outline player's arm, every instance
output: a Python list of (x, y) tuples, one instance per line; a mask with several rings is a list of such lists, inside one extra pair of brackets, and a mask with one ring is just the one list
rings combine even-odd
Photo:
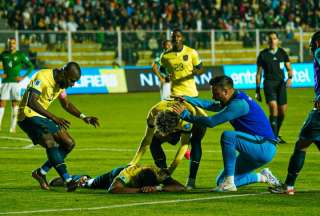
[(152, 66), (152, 70), (156, 75), (161, 83), (165, 82), (165, 80), (161, 75), (158, 65), (156, 62), (153, 62)]
[[(0, 78), (4, 79), (8, 76), (7, 75), (4, 70), (2, 74), (0, 74)], [(1, 52), (0, 56), (0, 60), (2, 63), (3, 59), (3, 55)], [(3, 63), (2, 64), (3, 66)]]
[(263, 62), (261, 53), (260, 53), (257, 60), (257, 64), (256, 81), (256, 94), (255, 96), (258, 101), (261, 102), (262, 100), (260, 89), (261, 82), (262, 76), (262, 69), (263, 71), (262, 64)]
[(173, 161), (170, 165), (168, 169), (170, 176), (174, 171), (180, 162), (183, 158), (188, 148), (188, 146), (190, 142), (190, 133), (184, 132), (182, 132), (180, 142), (181, 144), (177, 152)]
[(213, 100), (208, 100), (202, 99), (195, 97), (183, 96), (183, 99), (194, 106), (196, 106), (205, 109), (205, 110), (217, 112), (221, 110), (222, 108), (221, 103)]
[(145, 134), (141, 141), (138, 149), (134, 157), (130, 163), (130, 165), (134, 165), (138, 163), (150, 145), (152, 141), (153, 135), (154, 137), (155, 128), (151, 126), (147, 126), (146, 131), (145, 129)]
[(26, 67), (27, 68), (27, 72), (22, 76), (18, 76), (16, 79), (17, 81), (21, 81), (22, 80), (26, 77), (33, 71), (34, 67), (28, 56), (22, 53), (20, 57), (21, 59), (21, 60)]
[(141, 188), (134, 188), (128, 187), (119, 179), (115, 179), (111, 185), (110, 186), (108, 190), (109, 193), (117, 194), (134, 193), (139, 193), (141, 192)]
[(291, 65), (289, 58), (290, 57), (286, 54), (288, 53), (285, 53), (285, 65), (287, 72), (288, 77), (287, 81), (286, 85), (287, 83), (287, 87), (291, 87), (292, 83), (293, 75), (293, 73)]
[(27, 90), (28, 92), (28, 97), (27, 106), (31, 108), (33, 110), (41, 115), (46, 117), (49, 119), (50, 119), (63, 128), (67, 129), (68, 127), (69, 129), (70, 122), (62, 118), (60, 118), (56, 116), (52, 113), (42, 107), (38, 101), (39, 99), (39, 95), (42, 93), (36, 89), (31, 88)]
[(78, 118), (82, 119), (85, 123), (93, 125), (95, 127), (99, 126), (99, 123), (98, 118), (91, 116), (86, 116), (78, 110), (78, 108), (73, 105), (69, 100), (66, 93), (64, 92), (62, 92), (59, 96), (59, 100), (61, 105), (64, 109), (65, 110), (69, 113)]
[(244, 100), (243, 100), (236, 99), (231, 101), (229, 105), (225, 107), (222, 111), (215, 115), (207, 117), (205, 116), (194, 116), (186, 109), (185, 109), (183, 105), (177, 103), (173, 107), (174, 112), (181, 116), (179, 117), (184, 120), (192, 123), (199, 124), (206, 127), (215, 127), (215, 126), (240, 117), (247, 114), (249, 111), (249, 104)]
[(185, 187), (181, 183), (174, 179), (170, 177), (170, 178), (167, 179), (163, 182), (162, 191), (169, 192), (181, 192), (185, 191)]
[(193, 50), (191, 54), (192, 61), (193, 67), (193, 71), (191, 72), (195, 75), (200, 75), (204, 73), (204, 70), (202, 62), (197, 51), (195, 50)]

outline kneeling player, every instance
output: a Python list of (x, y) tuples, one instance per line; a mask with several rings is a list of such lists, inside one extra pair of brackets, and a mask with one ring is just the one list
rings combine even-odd
[[(171, 175), (183, 157), (188, 148), (189, 142), (191, 145), (190, 169), (189, 176), (187, 183), (187, 189), (191, 189), (195, 187), (195, 180), (201, 158), (202, 151), (201, 148), (201, 140), (205, 133), (205, 128), (196, 126), (179, 119), (178, 115), (172, 112), (172, 106), (178, 101), (170, 100), (163, 100), (151, 108), (147, 118), (147, 126), (145, 134), (141, 142), (137, 152), (130, 164), (133, 165), (137, 164), (149, 145), (155, 163), (158, 167), (163, 169), (167, 168), (169, 174)], [(175, 145), (180, 141), (181, 144), (172, 163), (167, 167), (166, 156), (161, 146), (164, 142), (168, 142), (173, 145)], [(197, 116), (206, 116), (206, 113), (202, 109), (194, 107), (185, 101), (184, 104), (190, 112)]]
[[(109, 172), (99, 176), (95, 178), (91, 178), (86, 175), (80, 177), (79, 184), (78, 186), (81, 187), (95, 189), (105, 189), (112, 193), (149, 193), (162, 191), (171, 192), (179, 192), (185, 190), (184, 186), (177, 181), (173, 179), (160, 169), (156, 167), (150, 166), (146, 166), (132, 165), (125, 167), (119, 167), (114, 169)], [(52, 179), (49, 186), (61, 186), (63, 182), (61, 177)]]

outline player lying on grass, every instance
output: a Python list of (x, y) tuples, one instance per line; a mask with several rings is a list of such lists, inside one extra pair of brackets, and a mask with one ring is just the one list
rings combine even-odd
[(310, 145), (314, 143), (320, 151), (320, 148), (320, 91), (320, 53), (320, 30), (319, 32), (314, 33), (310, 41), (310, 49), (314, 59), (313, 61), (314, 65), (314, 74), (315, 81), (314, 79), (315, 87), (314, 85), (315, 99), (314, 108), (310, 111), (308, 116), (304, 123), (303, 127), (301, 128), (299, 136), (294, 148), (293, 154), (291, 155), (288, 167), (288, 171), (286, 179), (284, 184), (278, 187), (270, 188), (270, 191), (274, 193), (281, 193), (290, 195), (294, 195), (295, 192), (294, 189), (295, 182), (299, 174), (303, 167), (305, 160), (306, 152)]
[[(184, 186), (169, 176), (162, 170), (156, 167), (152, 166), (128, 165), (130, 166), (116, 168), (102, 175), (92, 178), (86, 175), (80, 176), (74, 176), (74, 178), (78, 183), (78, 187), (88, 188), (93, 189), (104, 189), (111, 193), (149, 193), (162, 191), (169, 192), (180, 192), (185, 190)], [(50, 186), (63, 186), (63, 181), (61, 177), (56, 177), (49, 182)]]
[[(167, 171), (170, 176), (178, 165), (188, 148), (189, 142), (191, 145), (191, 154), (189, 178), (188, 177), (187, 186), (189, 190), (195, 187), (195, 180), (201, 157), (202, 150), (201, 149), (201, 140), (205, 133), (205, 127), (200, 127), (179, 119), (178, 115), (172, 112), (172, 106), (178, 101), (170, 100), (163, 100), (150, 109), (147, 119), (147, 126), (145, 134), (135, 155), (130, 164), (133, 165), (137, 164), (149, 146), (155, 163), (158, 167), (163, 169), (167, 168)], [(161, 145), (165, 142), (175, 145), (180, 141), (181, 144), (172, 163), (167, 167), (166, 156)], [(194, 107), (185, 101), (184, 105), (189, 111), (191, 113), (196, 116), (206, 116), (206, 113), (202, 109)]]
[(229, 121), (235, 130), (228, 130), (223, 132), (220, 139), (224, 165), (224, 169), (217, 178), (217, 186), (216, 190), (220, 192), (236, 191), (239, 186), (250, 184), (257, 182), (267, 182), (279, 186), (279, 182), (268, 169), (264, 169), (261, 173), (254, 173), (256, 169), (270, 162), (276, 154), (276, 138), (274, 135), (269, 122), (263, 111), (256, 102), (255, 102), (243, 92), (234, 89), (233, 84), (233, 80), (227, 76), (218, 76), (210, 80), (212, 95), (213, 100), (205, 100), (197, 98), (187, 97), (183, 98), (195, 106), (198, 106), (207, 110), (218, 112), (217, 114), (209, 117), (195, 116), (186, 109), (183, 104), (176, 103), (173, 108), (175, 113), (179, 114), (180, 118), (189, 122), (212, 128), (218, 125)]

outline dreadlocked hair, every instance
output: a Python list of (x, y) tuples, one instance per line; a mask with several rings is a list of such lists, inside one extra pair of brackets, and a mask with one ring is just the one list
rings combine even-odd
[(156, 117), (155, 124), (157, 131), (161, 132), (159, 133), (167, 134), (172, 133), (178, 124), (179, 120), (179, 116), (175, 113), (171, 111), (167, 110), (157, 113), (159, 114)]

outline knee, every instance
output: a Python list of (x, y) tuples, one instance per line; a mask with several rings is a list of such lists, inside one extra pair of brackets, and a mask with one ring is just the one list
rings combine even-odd
[(221, 145), (234, 145), (236, 137), (236, 133), (235, 135), (234, 131), (224, 131), (221, 136)]
[(71, 152), (75, 146), (75, 142), (71, 137), (69, 138), (64, 140), (64, 149), (69, 152)]

